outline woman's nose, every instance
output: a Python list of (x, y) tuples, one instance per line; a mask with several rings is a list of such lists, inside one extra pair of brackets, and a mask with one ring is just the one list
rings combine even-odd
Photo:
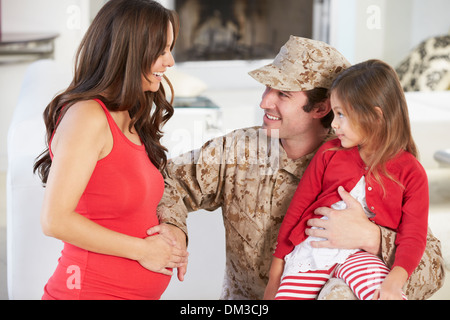
[(165, 65), (168, 67), (173, 67), (175, 63), (174, 57), (173, 56), (171, 52), (170, 52), (166, 55), (167, 57), (165, 61)]

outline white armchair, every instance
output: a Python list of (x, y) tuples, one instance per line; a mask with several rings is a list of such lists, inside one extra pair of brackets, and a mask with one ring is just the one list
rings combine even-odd
[(441, 150), (437, 151), (434, 155), (434, 159), (438, 162), (440, 166), (445, 167), (450, 167), (450, 149), (445, 149), (447, 150)]
[(38, 176), (33, 174), (33, 165), (35, 158), (45, 149), (45, 127), (42, 116), (44, 109), (56, 93), (68, 85), (70, 81), (70, 72), (65, 71), (52, 60), (40, 60), (30, 65), (25, 75), (18, 101), (8, 133), (7, 205), (7, 278), (9, 299), (40, 299), (43, 293), (44, 286), (54, 270), (63, 244), (56, 239), (47, 237), (41, 232), (40, 213), (44, 189)]

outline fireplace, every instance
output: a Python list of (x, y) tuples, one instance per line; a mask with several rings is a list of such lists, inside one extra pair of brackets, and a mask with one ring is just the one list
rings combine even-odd
[[(309, 37), (329, 43), (329, 29), (331, 0), (157, 0), (165, 7), (176, 10), (180, 17), (181, 27), (179, 36), (173, 53), (176, 61), (175, 67), (180, 71), (195, 77), (206, 83), (209, 90), (215, 90), (253, 88), (258, 89), (259, 83), (246, 74), (250, 71), (272, 62), (282, 46), (288, 41), (290, 35)], [(214, 21), (221, 22), (217, 24), (221, 32), (205, 32)], [(204, 38), (195, 35), (198, 30), (203, 31)], [(204, 24), (209, 20), (209, 24)]]
[(181, 27), (175, 52), (176, 62), (207, 61), (254, 60), (272, 59), (278, 52), (281, 46), (293, 35), (311, 38), (313, 37), (314, 7), (318, 0), (186, 0), (174, 0), (173, 4), (180, 17)]

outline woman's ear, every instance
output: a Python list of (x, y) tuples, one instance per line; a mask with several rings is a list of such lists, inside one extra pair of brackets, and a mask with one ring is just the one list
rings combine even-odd
[(327, 99), (319, 103), (317, 103), (313, 111), (314, 113), (314, 118), (322, 118), (326, 116), (331, 110), (331, 105), (330, 100), (328, 97)]

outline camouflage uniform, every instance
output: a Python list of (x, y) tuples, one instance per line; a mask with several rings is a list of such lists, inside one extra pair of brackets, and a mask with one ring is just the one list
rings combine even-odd
[[(201, 148), (169, 161), (167, 171), (165, 192), (158, 209), (161, 222), (171, 223), (179, 227), (187, 234), (186, 220), (188, 212), (202, 209), (213, 210), (222, 207), (226, 237), (226, 270), (221, 299), (261, 299), (264, 294), (279, 228), (300, 179), (315, 152), (295, 160), (289, 159), (277, 139), (269, 138), (265, 135), (265, 130), (255, 127), (235, 131), (209, 141)], [(410, 278), (406, 290), (409, 299), (426, 299), (443, 285), (443, 264), (439, 241), (429, 233), (427, 248), (420, 265)], [(324, 293), (318, 298), (349, 299), (356, 298), (344, 282), (333, 282), (323, 288)], [(381, 227), (383, 259), (389, 267), (393, 261), (395, 232)], [(333, 292), (329, 291), (328, 286), (333, 287)]]

